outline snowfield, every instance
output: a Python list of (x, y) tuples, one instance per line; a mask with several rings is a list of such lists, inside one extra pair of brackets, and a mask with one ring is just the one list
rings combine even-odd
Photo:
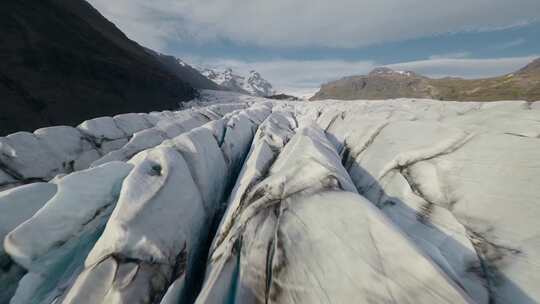
[(403, 99), (374, 101), (337, 101), (297, 102), (273, 100), (227, 92), (205, 91), (184, 110), (102, 117), (86, 121), (75, 128), (62, 126), (40, 129), (33, 133), (21, 132), (0, 138), (0, 266), (0, 303), (24, 304), (173, 303), (463, 303), (540, 303), (540, 103), (514, 101), (485, 103)]

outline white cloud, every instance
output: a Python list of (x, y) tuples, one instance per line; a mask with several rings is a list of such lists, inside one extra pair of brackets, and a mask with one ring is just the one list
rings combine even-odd
[[(336, 47), (357, 47), (452, 32), (469, 31), (484, 31), (518, 26), (539, 20), (540, 1), (536, 0), (376, 0), (271, 0), (89, 0), (98, 10), (115, 23), (133, 39), (146, 46), (163, 51), (169, 42), (178, 41), (193, 43), (225, 39), (240, 44), (279, 47), (303, 46)], [(205, 64), (220, 67), (231, 67), (243, 73), (255, 69), (282, 91), (303, 94), (316, 91), (320, 84), (348, 75), (366, 74), (379, 64), (371, 61), (320, 60), (275, 60), (246, 62), (239, 60), (215, 59), (205, 59)], [(391, 68), (411, 70), (432, 77), (457, 76), (468, 78), (494, 76), (514, 71), (531, 61), (534, 57), (475, 59), (466, 51), (454, 53), (437, 54), (424, 60), (394, 64)], [(522, 38), (501, 44), (498, 48), (511, 48), (524, 43)], [(187, 62), (202, 63), (202, 58), (182, 56)]]
[(163, 48), (168, 42), (177, 40), (190, 41), (207, 41), (217, 39), (224, 39), (246, 44), (279, 47), (303, 46), (344, 47), (356, 47), (433, 35), (443, 33), (465, 31), (478, 31), (509, 27), (526, 24), (539, 18), (540, 1), (536, 0), (391, 0), (271, 0), (113, 0), (88, 0), (113, 21), (131, 37), (145, 45), (158, 49)]
[(466, 58), (471, 56), (470, 52), (455, 52), (453, 53), (449, 53), (433, 55), (428, 58), (430, 59), (457, 59)]
[(400, 63), (389, 65), (387, 66), (394, 69), (411, 70), (424, 75), (436, 78), (450, 76), (468, 78), (477, 78), (495, 76), (501, 75), (515, 71), (523, 67), (539, 56), (537, 55), (530, 55), (532, 56), (503, 58), (481, 59), (467, 58), (463, 59), (455, 58), (445, 58), (424, 60)]
[[(245, 62), (237, 60), (221, 59), (206, 59), (186, 56), (186, 61), (196, 65), (221, 69), (229, 67), (242, 74), (246, 74), (253, 69), (260, 72), (262, 76), (271, 82), (279, 91), (299, 96), (312, 96), (318, 89), (322, 83), (338, 79), (346, 76), (366, 74), (379, 65), (371, 61), (318, 60), (278, 60)], [(436, 78), (450, 76), (469, 78), (474, 78), (496, 76), (512, 72), (524, 66), (538, 56), (485, 59), (463, 58), (437, 58), (387, 65), (388, 67), (399, 70), (411, 70), (424, 75)]]
[(513, 48), (521, 45), (525, 43), (527, 41), (523, 38), (518, 38), (501, 44), (494, 47), (497, 49), (501, 50)]

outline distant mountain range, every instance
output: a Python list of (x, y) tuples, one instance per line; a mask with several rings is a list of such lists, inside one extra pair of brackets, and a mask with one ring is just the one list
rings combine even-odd
[(129, 112), (143, 112), (178, 108), (180, 101), (192, 99), (195, 95), (195, 88), (219, 88), (192, 68), (184, 66), (174, 58), (159, 54), (144, 48), (128, 38), (113, 24), (106, 19), (85, 0), (4, 0), (0, 6), (0, 135), (23, 130), (31, 130), (50, 125), (73, 125), (90, 118)]
[(438, 79), (433, 79), (408, 71), (397, 71), (384, 67), (375, 69), (367, 75), (347, 77), (322, 85), (320, 90), (310, 100), (337, 99), (348, 100), (365, 99), (414, 98), (427, 98), (443, 100), (470, 101), (524, 100), (533, 101), (540, 100), (540, 58), (523, 68), (513, 73), (497, 77), (481, 79), (466, 79), (450, 77)]
[(213, 69), (204, 68), (200, 69), (200, 73), (221, 87), (228, 90), (241, 93), (257, 96), (262, 96), (264, 97), (273, 95), (276, 93), (271, 83), (266, 80), (256, 71), (251, 71), (247, 77), (236, 74), (230, 67), (222, 71)]

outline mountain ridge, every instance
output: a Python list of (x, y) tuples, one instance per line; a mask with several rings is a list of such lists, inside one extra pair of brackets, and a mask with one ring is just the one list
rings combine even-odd
[(179, 58), (169, 55), (160, 53), (150, 49), (145, 50), (155, 57), (158, 61), (162, 63), (165, 68), (175, 75), (182, 79), (188, 83), (193, 87), (197, 89), (218, 90), (224, 89), (203, 75), (196, 69)]
[(204, 68), (199, 69), (200, 73), (224, 89), (240, 93), (263, 97), (274, 95), (276, 91), (273, 88), (272, 84), (265, 79), (255, 70), (251, 70), (247, 76), (243, 76), (235, 73), (232, 68), (227, 68), (222, 71), (216, 69)]
[(467, 101), (525, 100), (530, 101), (540, 100), (540, 58), (535, 60), (516, 72), (500, 76), (480, 79), (466, 79), (455, 77), (431, 78), (409, 71), (398, 71), (385, 67), (376, 68), (367, 75), (349, 76), (322, 85), (320, 89), (310, 100), (336, 99), (348, 100), (363, 99), (419, 98), (426, 98), (444, 100)]
[(527, 65), (518, 71), (517, 73), (523, 74), (536, 73), (540, 73), (540, 58), (537, 58)]
[(140, 45), (130, 39), (87, 2), (80, 0), (45, 0), (36, 2), (28, 0), (5, 0), (0, 8), (0, 53), (2, 57), (0, 64), (0, 90), (2, 110), (0, 114), (0, 135), (21, 131), (28, 131), (52, 125), (75, 125), (81, 121), (94, 117), (131, 112), (144, 112), (177, 108), (180, 102), (192, 99), (197, 92), (185, 77), (168, 68), (157, 58)]

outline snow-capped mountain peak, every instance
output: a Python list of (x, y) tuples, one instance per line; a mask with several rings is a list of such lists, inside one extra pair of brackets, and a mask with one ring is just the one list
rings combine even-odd
[(271, 84), (266, 80), (257, 72), (252, 70), (250, 74), (246, 83), (244, 83), (244, 89), (254, 95), (263, 96), (269, 96), (275, 94), (275, 92)]
[(266, 80), (257, 72), (252, 69), (246, 77), (236, 74), (231, 68), (227, 68), (223, 71), (205, 68), (206, 69), (201, 69), (201, 73), (209, 79), (219, 85), (232, 91), (258, 96), (269, 96), (275, 94), (272, 84)]
[(176, 58), (176, 60), (179, 65), (184, 67), (189, 66), (189, 65), (182, 60), (178, 58)]

